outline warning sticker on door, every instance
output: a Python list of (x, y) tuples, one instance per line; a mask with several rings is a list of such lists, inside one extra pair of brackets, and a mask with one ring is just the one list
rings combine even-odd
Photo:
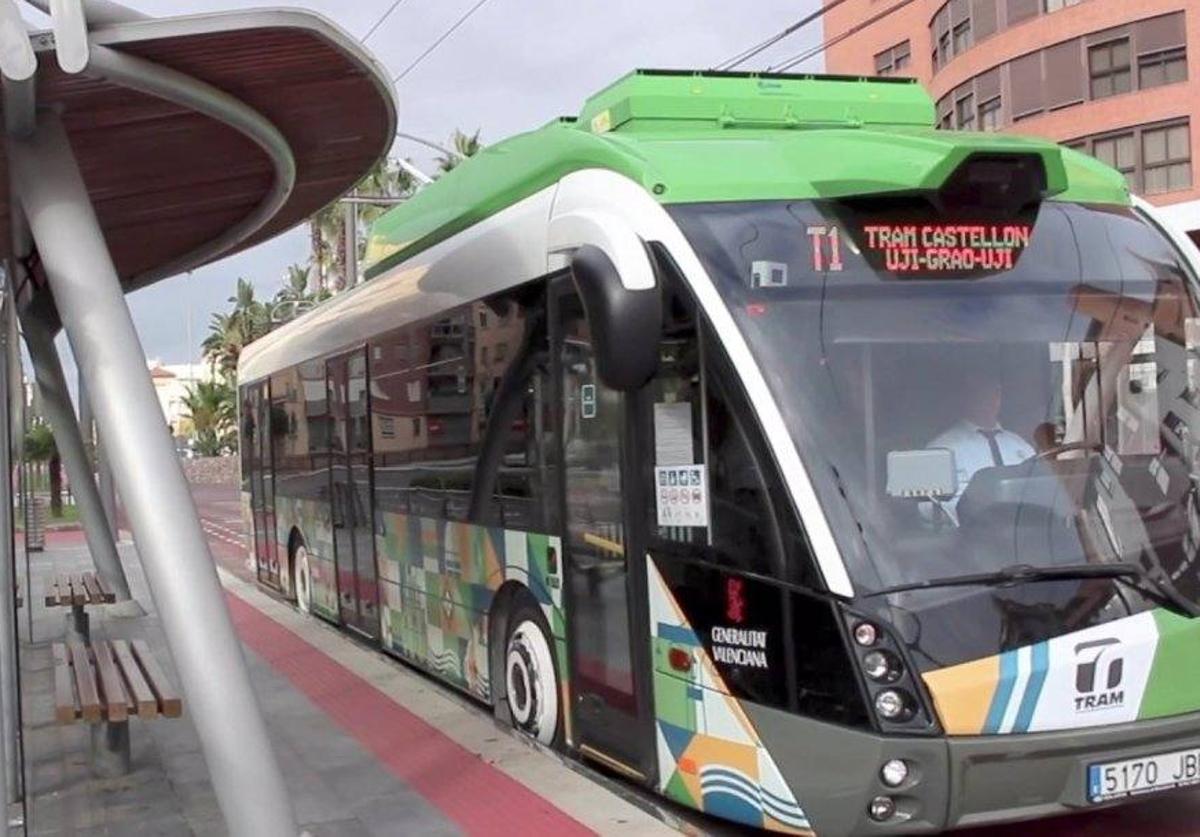
[(655, 467), (657, 522), (661, 527), (707, 527), (709, 523), (706, 470), (704, 465), (682, 465), (684, 466)]

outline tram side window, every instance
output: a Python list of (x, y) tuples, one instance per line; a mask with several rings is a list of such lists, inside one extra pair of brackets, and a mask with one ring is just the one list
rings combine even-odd
[[(324, 369), (323, 363), (307, 363), (276, 373), (271, 379), (272, 410), (271, 427), (273, 459), (276, 478), (276, 492), (278, 496), (316, 500), (320, 499), (327, 484), (324, 462), (315, 462), (313, 453), (327, 448)], [(318, 368), (321, 374), (314, 379), (314, 371)]]
[(540, 291), (532, 298), (506, 297), (490, 301), (487, 312), (481, 312), (481, 319), (499, 332), (481, 347), (480, 370), (486, 370), (486, 389), (481, 387), (481, 451), (476, 475), (476, 522), (524, 531), (548, 531), (549, 466), (553, 459), (549, 358), (542, 306), (543, 298)]
[(250, 387), (244, 387), (241, 392), (240, 413), (241, 431), (240, 448), (242, 491), (247, 493), (251, 492), (252, 483), (251, 478), (253, 467), (253, 453), (256, 442), (255, 431), (254, 406)]
[[(706, 326), (697, 328), (691, 302), (680, 293), (668, 293), (668, 320), (660, 348), (660, 370), (651, 385), (651, 453), (655, 493), (667, 492), (667, 497), (657, 497), (649, 510), (652, 530), (663, 540), (709, 547), (709, 558), (732, 569), (812, 585), (816, 579), (810, 552), (794, 521), (784, 490), (770, 471), (770, 457), (762, 443), (748, 403), (733, 382), (737, 380)], [(689, 525), (662, 525), (661, 504), (680, 506), (672, 500), (669, 469), (664, 480), (664, 468), (705, 464), (708, 527)]]
[[(526, 345), (528, 310), (515, 296), (480, 301), (386, 335), (371, 344), (372, 399), (370, 423), (374, 446), (375, 503), (383, 511), (525, 530), (541, 530), (544, 526), (541, 453), (544, 435), (534, 433), (539, 426), (549, 426), (546, 381), (539, 377), (537, 360)], [(486, 483), (487, 497), (476, 497), (481, 480)]]
[(372, 369), (371, 430), (374, 449), (375, 503), (381, 511), (444, 519), (465, 520), (466, 499), (469, 495), (472, 460), (472, 330), (468, 310), (459, 309), (442, 317), (386, 334), (371, 345)]

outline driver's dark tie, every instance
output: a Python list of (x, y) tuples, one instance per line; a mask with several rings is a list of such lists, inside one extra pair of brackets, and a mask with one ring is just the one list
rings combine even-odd
[(978, 432), (985, 437), (988, 443), (994, 465), (999, 466), (1004, 466), (1002, 455), (997, 441), (997, 437), (1002, 430), (991, 430), (991, 431), (980, 429)]

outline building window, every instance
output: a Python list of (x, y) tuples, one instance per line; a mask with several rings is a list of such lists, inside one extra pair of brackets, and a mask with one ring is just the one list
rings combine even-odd
[(1142, 144), (1145, 190), (1145, 194), (1150, 195), (1190, 188), (1192, 181), (1190, 158), (1190, 133), (1188, 124), (1182, 124), (1144, 130), (1142, 134)]
[(1002, 105), (1001, 98), (998, 96), (982, 103), (979, 107), (979, 129), (983, 131), (997, 131), (1001, 126), (1001, 119)]
[(1091, 47), (1088, 52), (1091, 98), (1099, 99), (1130, 92), (1132, 76), (1130, 61), (1130, 43), (1128, 37)]
[(1136, 160), (1134, 134), (1130, 133), (1095, 140), (1093, 144), (1093, 156), (1124, 174), (1131, 189), (1136, 189)]
[(952, 38), (953, 54), (958, 55), (963, 53), (969, 49), (971, 45), (971, 20), (967, 19), (955, 25), (952, 32)]
[(1140, 55), (1138, 61), (1139, 73), (1139, 88), (1146, 89), (1187, 80), (1187, 61), (1185, 48), (1177, 48)]
[(973, 94), (968, 93), (956, 101), (955, 113), (958, 130), (973, 130), (975, 126), (975, 121), (974, 98)]
[(1044, 11), (1048, 13), (1079, 4), (1082, 0), (1045, 0), (1044, 7)]
[(876, 74), (880, 76), (891, 76), (900, 74), (911, 65), (911, 52), (910, 41), (906, 40), (876, 55), (875, 60)]

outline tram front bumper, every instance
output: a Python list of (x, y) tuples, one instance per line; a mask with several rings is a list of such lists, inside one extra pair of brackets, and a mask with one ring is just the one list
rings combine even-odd
[[(1089, 801), (1087, 776), (1089, 765), (1116, 762), (1200, 747), (1200, 713), (1085, 730), (1029, 734), (947, 738), (950, 788), (946, 826), (952, 828), (1031, 819), (1100, 807)], [(1135, 797), (1140, 801), (1161, 794)], [(1131, 801), (1127, 798), (1107, 805)]]
[[(1200, 747), (1200, 713), (1091, 729), (1042, 733), (962, 737), (893, 737), (840, 727), (748, 703), (744, 705), (778, 768), (806, 812), (818, 837), (866, 837), (937, 832), (947, 829), (1029, 820), (1120, 804), (1126, 800), (1094, 806), (1088, 798), (1087, 775), (1089, 766)], [(891, 759), (904, 760), (912, 769), (910, 780), (898, 788), (888, 788), (881, 780), (880, 767)], [(897, 816), (882, 823), (867, 815), (873, 797), (890, 795), (896, 803)], [(1140, 801), (1173, 794), (1167, 792), (1135, 797)]]

